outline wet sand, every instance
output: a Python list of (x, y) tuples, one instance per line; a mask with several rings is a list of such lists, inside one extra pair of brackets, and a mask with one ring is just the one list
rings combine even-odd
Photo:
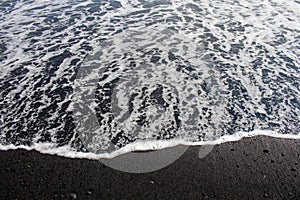
[(198, 153), (199, 147), (189, 147), (185, 154), (172, 164), (160, 170), (143, 174), (137, 174), (121, 172), (110, 168), (97, 161), (84, 159), (75, 159), (41, 154), (35, 151), (16, 150), (0, 151), (0, 199), (300, 199), (300, 140), (282, 139), (263, 136), (246, 138), (236, 142), (231, 142), (218, 145), (204, 158), (198, 159)]

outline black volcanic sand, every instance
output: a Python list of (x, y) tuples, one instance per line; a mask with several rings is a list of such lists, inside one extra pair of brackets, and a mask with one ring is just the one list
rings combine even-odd
[(42, 154), (35, 151), (13, 150), (0, 152), (0, 193), (1, 199), (168, 199), (270, 199), (300, 199), (300, 140), (283, 139), (261, 136), (248, 138), (235, 142), (226, 143), (215, 146), (211, 153), (204, 158), (198, 159), (198, 153), (199, 147), (190, 147), (185, 154), (172, 164), (160, 170), (144, 174), (136, 174), (121, 172), (110, 168), (97, 161), (82, 159), (74, 159)]

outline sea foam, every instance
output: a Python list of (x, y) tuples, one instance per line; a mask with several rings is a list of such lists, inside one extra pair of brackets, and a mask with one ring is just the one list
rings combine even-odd
[(37, 1), (16, 1), (0, 5), (1, 12), (0, 17), (0, 142), (2, 150), (18, 148), (35, 149), (41, 152), (73, 157), (98, 158), (107, 158), (133, 151), (165, 148), (178, 145), (191, 145), (216, 144), (257, 135), (265, 135), (299, 139), (300, 105), (299, 41), (300, 7), (298, 1), (270, 0), (237, 0), (198, 1), (194, 0), (182, 1), (159, 0), (147, 1), (140, 0), (80, 1), (54, 0), (50, 1)]

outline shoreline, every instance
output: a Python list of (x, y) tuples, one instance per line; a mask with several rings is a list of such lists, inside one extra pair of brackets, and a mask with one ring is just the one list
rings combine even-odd
[(69, 145), (56, 148), (53, 148), (53, 144), (49, 143), (45, 143), (33, 144), (31, 147), (22, 145), (18, 146), (12, 145), (13, 144), (4, 146), (0, 144), (0, 151), (15, 150), (19, 150), (36, 151), (43, 154), (60, 156), (68, 158), (81, 159), (97, 160), (102, 159), (112, 159), (124, 155), (131, 153), (138, 152), (163, 151), (164, 149), (175, 148), (179, 146), (189, 146), (187, 147), (196, 146), (213, 146), (223, 144), (223, 143), (234, 142), (247, 138), (264, 136), (268, 137), (272, 137), (282, 139), (293, 139), (300, 140), (300, 133), (296, 135), (294, 134), (280, 134), (275, 131), (261, 130), (254, 130), (249, 132), (238, 132), (234, 134), (222, 136), (217, 139), (209, 141), (189, 142), (182, 140), (178, 139), (158, 141), (141, 141), (132, 143), (125, 146), (120, 149), (110, 153), (105, 153), (99, 154), (78, 152), (74, 151)]
[(300, 140), (262, 136), (256, 136), (235, 141), (216, 145), (206, 157), (199, 159), (198, 154), (200, 146), (191, 146), (180, 158), (170, 165), (160, 170), (142, 174), (129, 173), (118, 171), (108, 167), (96, 160), (69, 158), (39, 153), (33, 149), (29, 151), (20, 149), (4, 151), (0, 151), (0, 174), (1, 178), (0, 185), (0, 199), (142, 199), (160, 199), (164, 198), (197, 199), (265, 199), (300, 199)]

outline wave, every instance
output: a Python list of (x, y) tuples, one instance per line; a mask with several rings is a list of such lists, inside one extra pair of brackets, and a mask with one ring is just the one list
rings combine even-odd
[(280, 134), (273, 131), (261, 130), (257, 130), (249, 132), (240, 132), (230, 135), (223, 136), (216, 140), (212, 141), (188, 142), (183, 140), (179, 140), (157, 141), (141, 141), (132, 143), (118, 150), (111, 153), (96, 154), (89, 152), (79, 152), (72, 148), (68, 145), (57, 148), (55, 144), (47, 143), (37, 143), (30, 146), (23, 146), (25, 145), (16, 146), (12, 144), (8, 145), (4, 145), (0, 144), (0, 150), (4, 151), (11, 150), (20, 149), (31, 150), (35, 150), (41, 153), (66, 157), (71, 158), (75, 158), (96, 160), (103, 159), (103, 158), (108, 159), (114, 158), (121, 155), (132, 152), (143, 151), (161, 150), (161, 149), (173, 147), (180, 145), (189, 146), (210, 145), (214, 145), (221, 144), (227, 142), (231, 142), (238, 141), (244, 138), (259, 136), (268, 136), (277, 138), (292, 139), (300, 140), (300, 132), (298, 135), (284, 134)]
[(145, 150), (181, 145), (215, 144), (254, 135), (267, 135), (279, 137), (298, 138), (300, 121), (299, 48), (299, 4), (294, 1), (273, 0), (263, 1), (252, 0), (186, 1), (155, 0), (151, 1), (138, 0), (81, 1), (55, 0), (51, 1), (16, 1), (0, 4), (0, 9), (4, 12), (0, 16), (0, 123), (0, 143), (2, 149), (16, 148), (35, 149), (39, 151), (74, 157), (94, 156), (111, 157), (124, 153), (138, 150), (144, 146)]

